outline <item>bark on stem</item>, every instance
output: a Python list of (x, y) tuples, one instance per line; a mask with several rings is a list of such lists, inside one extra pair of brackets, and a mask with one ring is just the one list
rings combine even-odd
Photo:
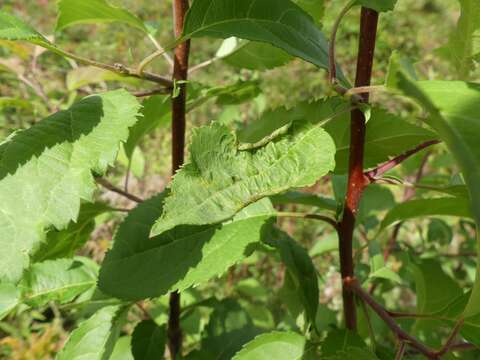
[[(186, 83), (178, 84), (179, 91), (177, 96), (172, 99), (172, 175), (176, 172), (184, 162), (185, 135), (186, 119)], [(180, 295), (177, 291), (170, 294), (169, 306), (168, 335), (168, 344), (172, 360), (181, 354), (182, 346), (182, 333), (180, 323)], [(188, 80), (188, 64), (189, 58), (190, 42), (188, 41), (178, 45), (175, 50), (173, 76), (175, 82)], [(181, 35), (186, 14), (189, 7), (188, 0), (174, 0), (173, 4), (175, 35), (177, 38)]]
[[(364, 149), (366, 129), (364, 115), (360, 110), (356, 109), (351, 112), (351, 133), (349, 175), (343, 218), (338, 227), (339, 238), (340, 262), (342, 279), (354, 277), (353, 242), (353, 235), (357, 209), (363, 191), (369, 180), (364, 175), (363, 165), (364, 161)], [(362, 7), (361, 13), (359, 46), (355, 87), (370, 86), (378, 20), (378, 12)], [(344, 287), (343, 291), (344, 315), (346, 327), (352, 330), (356, 330), (356, 309), (354, 295), (350, 290)], [(369, 94), (365, 93), (360, 96), (364, 102), (368, 102)]]

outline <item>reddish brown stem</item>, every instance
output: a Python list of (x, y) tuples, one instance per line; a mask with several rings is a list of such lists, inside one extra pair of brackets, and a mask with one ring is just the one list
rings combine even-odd
[[(178, 94), (172, 100), (172, 175), (182, 166), (184, 160), (185, 136), (186, 120), (186, 103), (187, 91), (185, 83), (177, 83), (178, 87)], [(182, 345), (182, 332), (180, 324), (180, 315), (181, 311), (180, 304), (180, 295), (177, 291), (170, 294), (169, 306), (168, 335), (168, 344), (172, 360), (176, 359), (177, 355), (181, 355)], [(188, 77), (188, 66), (190, 46), (190, 42), (188, 41), (178, 45), (175, 50), (174, 61), (173, 78), (174, 82), (186, 81)], [(173, 4), (175, 35), (178, 39), (181, 36), (186, 13), (187, 13), (189, 6), (188, 0), (174, 0)]]
[(392, 169), (399, 165), (406, 160), (415, 154), (426, 148), (430, 146), (435, 145), (441, 142), (437, 140), (433, 140), (421, 144), (415, 148), (404, 153), (388, 161), (376, 168), (365, 173), (365, 175), (371, 182), (375, 182), (378, 177), (381, 176)]
[(436, 359), (436, 352), (423, 344), (420, 341), (403, 330), (380, 304), (377, 303), (372, 296), (361, 287), (355, 279), (347, 278), (344, 282), (344, 286), (348, 287), (380, 317), (397, 337), (401, 341), (409, 344), (410, 346), (426, 356), (427, 358)]
[[(359, 109), (354, 109), (351, 114), (351, 131), (349, 175), (343, 218), (338, 227), (341, 275), (343, 279), (354, 276), (353, 243), (353, 235), (357, 209), (363, 191), (368, 182), (363, 170), (364, 156), (364, 149), (366, 130), (366, 121), (363, 113)], [(370, 9), (362, 8), (361, 13), (360, 34), (355, 87), (370, 86), (378, 21), (378, 13)], [(356, 329), (356, 310), (354, 296), (348, 289), (343, 288), (344, 315), (346, 327), (352, 330)], [(370, 94), (366, 93), (361, 95), (363, 102), (368, 102)]]

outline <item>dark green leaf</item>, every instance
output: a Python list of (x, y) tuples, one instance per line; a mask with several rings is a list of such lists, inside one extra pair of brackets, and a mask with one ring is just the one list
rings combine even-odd
[(264, 228), (268, 228), (268, 220), (274, 212), (269, 200), (263, 200), (247, 207), (227, 223), (210, 226), (181, 226), (149, 240), (150, 229), (154, 222), (162, 213), (163, 193), (143, 203), (133, 210), (121, 225), (116, 234), (113, 248), (107, 255), (100, 272), (99, 286), (104, 292), (123, 299), (135, 300), (159, 296), (176, 289), (183, 290), (221, 275), (232, 265), (248, 256), (248, 247), (262, 239)]
[(166, 331), (165, 326), (159, 326), (152, 320), (144, 320), (137, 325), (132, 335), (132, 351), (135, 360), (158, 360), (164, 358), (166, 339)]
[(307, 320), (314, 325), (319, 302), (319, 293), (317, 273), (314, 265), (306, 250), (295, 242), (288, 234), (274, 227), (271, 238), (266, 241), (269, 245), (278, 249), (281, 258), (286, 267), (287, 271), (290, 275), (298, 295), (305, 310)]
[(388, 212), (381, 224), (381, 230), (397, 222), (419, 217), (436, 216), (441, 215), (471, 218), (472, 216), (468, 199), (456, 198), (447, 197), (449, 198), (421, 199), (408, 201), (397, 205)]
[[(299, 57), (324, 69), (328, 69), (328, 44), (324, 35), (316, 26), (312, 18), (294, 3), (288, 0), (195, 0), (186, 18), (182, 39), (207, 36), (218, 38), (227, 38), (233, 36), (254, 41), (265, 42), (280, 48), (292, 55)], [(345, 81), (343, 75), (339, 72), (339, 78)]]

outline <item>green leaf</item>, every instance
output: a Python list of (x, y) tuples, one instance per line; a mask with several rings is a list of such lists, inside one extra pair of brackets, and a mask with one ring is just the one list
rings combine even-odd
[(274, 205), (283, 205), (292, 204), (313, 206), (322, 209), (334, 211), (336, 210), (336, 201), (333, 199), (324, 197), (311, 193), (302, 192), (296, 191), (290, 191), (288, 192), (270, 197)]
[(294, 123), (287, 134), (255, 151), (238, 151), (235, 136), (224, 126), (215, 123), (210, 126), (199, 128), (194, 132), (190, 148), (191, 159), (175, 176), (171, 185), (171, 194), (166, 198), (163, 213), (152, 229), (152, 235), (156, 235), (182, 224), (197, 225), (218, 223), (229, 219), (247, 205), (265, 197), (281, 193), (294, 187), (310, 186), (334, 168), (334, 147), (332, 138), (321, 128), (307, 123)]
[(417, 314), (433, 314), (442, 310), (448, 306), (454, 299), (462, 295), (463, 293), (459, 285), (442, 270), (441, 265), (438, 261), (431, 259), (423, 259), (419, 264), (409, 263), (414, 276), (416, 286), (417, 302)]
[(221, 275), (231, 266), (249, 255), (249, 246), (261, 240), (270, 223), (268, 220), (274, 212), (270, 202), (266, 199), (248, 206), (234, 217), (230, 222), (218, 225), (204, 226), (181, 226), (149, 240), (150, 229), (154, 222), (162, 213), (162, 206), (165, 196), (161, 194), (141, 204), (129, 214), (116, 233), (113, 248), (107, 255), (100, 271), (99, 286), (104, 292), (123, 299), (136, 300), (159, 296), (173, 290), (183, 290)]
[[(397, 89), (415, 100), (429, 112), (430, 116), (427, 121), (430, 126), (435, 129), (439, 136), (445, 143), (456, 159), (461, 169), (470, 194), (470, 206), (473, 217), (477, 225), (477, 237), (480, 244), (480, 236), (478, 230), (480, 223), (480, 174), (480, 148), (478, 141), (480, 134), (480, 123), (479, 119), (480, 107), (480, 84), (455, 81), (423, 81), (418, 82), (412, 81), (408, 74), (401, 67), (397, 67), (395, 74), (397, 81)], [(477, 277), (470, 302), (465, 311), (466, 317), (480, 314), (480, 259), (477, 263)]]
[(0, 39), (7, 40), (22, 40), (30, 42), (34, 44), (48, 46), (54, 46), (50, 41), (34, 29), (16, 17), (4, 12), (0, 11)]
[(355, 332), (345, 329), (337, 329), (328, 332), (327, 336), (323, 342), (321, 347), (322, 353), (322, 358), (330, 356), (336, 356), (340, 352), (346, 352), (346, 350), (352, 347), (363, 348), (367, 348), (364, 342)]
[(19, 304), (20, 300), (20, 292), (15, 285), (8, 283), (0, 283), (0, 320), (6, 316)]
[(356, 0), (357, 4), (374, 10), (378, 12), (385, 12), (393, 10), (397, 2), (397, 0)]
[(452, 63), (452, 67), (457, 73), (459, 78), (466, 80), (473, 68), (475, 58), (480, 54), (479, 42), (478, 38), (480, 34), (480, 4), (475, 0), (459, 0), (461, 8), (461, 14), (456, 27), (454, 31), (450, 34), (448, 43), (438, 51), (442, 56), (446, 58)]
[(24, 268), (28, 266), (30, 253), (46, 238), (46, 230), (52, 226), (59, 230), (64, 229), (71, 220), (77, 219), (81, 200), (91, 201), (96, 188), (91, 171), (101, 174), (105, 172), (109, 164), (113, 163), (121, 141), (126, 141), (128, 134), (128, 128), (136, 122), (136, 116), (140, 105), (134, 97), (123, 90), (119, 90), (85, 98), (72, 106), (69, 110), (61, 111), (37, 123), (27, 130), (16, 132), (0, 145), (0, 201), (2, 205), (0, 212), (0, 228), (2, 235), (0, 242), (3, 252), (0, 262), (0, 279), (18, 281)]
[(166, 339), (167, 336), (165, 326), (159, 326), (152, 320), (145, 320), (137, 324), (132, 335), (132, 351), (135, 360), (158, 360), (164, 358)]
[(242, 350), (235, 355), (232, 360), (262, 360), (266, 359), (287, 360), (299, 360), (302, 358), (306, 341), (305, 337), (293, 332), (275, 332), (258, 335), (255, 339), (244, 345)]
[(309, 256), (313, 258), (333, 251), (338, 251), (339, 243), (338, 236), (337, 232), (333, 232), (327, 235), (323, 235), (321, 240), (315, 242), (315, 243), (309, 252)]
[[(299, 57), (324, 69), (328, 69), (328, 42), (324, 35), (316, 26), (313, 19), (296, 4), (288, 0), (195, 0), (186, 18), (182, 39), (207, 36), (218, 38), (227, 38), (233, 36), (254, 41), (264, 42), (280, 48), (294, 56)], [(339, 69), (338, 77), (348, 84)]]
[(210, 315), (210, 320), (202, 335), (200, 350), (192, 352), (187, 358), (189, 360), (209, 360), (213, 359), (220, 360), (231, 360), (234, 355), (240, 350), (242, 346), (257, 336), (260, 332), (253, 324), (252, 320), (246, 311), (235, 301), (231, 299), (227, 299), (216, 304), (214, 312)]
[(132, 340), (130, 336), (124, 336), (119, 338), (115, 345), (114, 349), (109, 360), (134, 360), (133, 356), (131, 352), (131, 342)]
[(130, 135), (127, 142), (124, 146), (127, 157), (131, 159), (135, 148), (140, 142), (142, 138), (160, 126), (164, 126), (168, 124), (170, 120), (170, 114), (171, 102), (169, 101), (170, 97), (156, 95), (150, 97), (143, 101), (142, 105), (143, 105), (139, 119), (135, 125), (130, 130)]
[(118, 338), (127, 311), (122, 306), (107, 306), (102, 308), (89, 318), (81, 323), (71, 334), (60, 353), (56, 357), (57, 360), (101, 360), (108, 359), (113, 351), (115, 343)]
[(59, 10), (59, 15), (57, 21), (56, 30), (59, 31), (69, 26), (80, 24), (102, 23), (119, 22), (127, 24), (140, 30), (148, 34), (148, 30), (144, 23), (137, 17), (126, 10), (112, 5), (105, 0), (60, 0), (58, 4)]
[(100, 202), (95, 203), (82, 203), (78, 218), (75, 222), (71, 221), (66, 229), (60, 231), (54, 230), (48, 232), (46, 238), (45, 242), (42, 242), (38, 250), (37, 249), (31, 257), (34, 262), (40, 262), (60, 258), (68, 258), (73, 257), (76, 251), (83, 247), (89, 238), (95, 227), (95, 218), (102, 214), (113, 210), (110, 206)]
[(294, 0), (294, 2), (310, 15), (318, 22), (321, 20), (324, 14), (325, 8), (325, 4), (324, 0)]
[(238, 42), (237, 38), (230, 38), (225, 40), (225, 42), (231, 42), (235, 41), (237, 44), (235, 50), (231, 52), (226, 56), (222, 57), (223, 61), (232, 66), (239, 68), (254, 70), (266, 70), (285, 65), (293, 59), (292, 57), (284, 51), (267, 43), (255, 42), (243, 40)]
[(395, 223), (418, 217), (439, 216), (452, 216), (470, 218), (472, 217), (469, 200), (460, 198), (450, 198), (420, 199), (408, 201), (397, 205), (388, 212), (381, 224), (381, 230)]
[[(364, 158), (365, 168), (371, 168), (392, 158), (408, 151), (427, 141), (437, 139), (436, 134), (431, 131), (416, 125), (411, 124), (402, 118), (396, 115), (379, 108), (372, 108), (371, 117), (367, 124), (367, 133), (365, 141), (365, 153)], [(334, 121), (327, 124), (325, 128), (335, 140), (337, 148), (336, 161), (337, 165), (335, 169), (335, 173), (346, 173), (348, 169), (348, 164), (350, 140), (350, 135), (349, 122), (339, 118), (338, 121)]]
[(292, 278), (295, 291), (298, 295), (305, 310), (307, 320), (314, 325), (319, 302), (319, 293), (317, 273), (314, 265), (307, 251), (299, 245), (286, 233), (274, 227), (270, 238), (265, 242), (269, 245), (275, 247), (279, 251), (282, 262), (285, 264), (287, 271)]
[(54, 301), (63, 304), (71, 301), (79, 295), (96, 286), (97, 278), (97, 264), (86, 258), (76, 258), (74, 259), (65, 259), (51, 260), (40, 263), (33, 264), (25, 273), (19, 284), (19, 288), (22, 293), (22, 301), (33, 307), (43, 306), (49, 302)]

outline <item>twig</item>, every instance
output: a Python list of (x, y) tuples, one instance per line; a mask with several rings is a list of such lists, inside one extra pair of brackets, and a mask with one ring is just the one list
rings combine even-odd
[(405, 353), (406, 347), (406, 343), (404, 341), (400, 341), (399, 347), (397, 352), (395, 356), (395, 360), (402, 360)]
[(170, 94), (172, 89), (168, 88), (158, 88), (156, 89), (148, 90), (136, 92), (133, 92), (132, 95), (133, 95), (140, 98), (142, 97), (146, 97), (159, 94)]
[(121, 189), (115, 186), (109, 182), (105, 179), (101, 178), (95, 178), (96, 182), (105, 188), (120, 195), (121, 195), (126, 198), (137, 203), (142, 203), (143, 199), (140, 198)]
[(159, 51), (163, 52), (162, 54), (163, 56), (170, 66), (171, 69), (173, 69), (174, 62), (173, 61), (173, 60), (155, 38), (153, 35), (149, 34), (148, 33), (148, 37), (157, 49)]
[(372, 308), (372, 309), (385, 323), (397, 337), (401, 341), (406, 343), (417, 350), (428, 358), (433, 359), (437, 359), (435, 351), (429, 348), (423, 344), (417, 339), (403, 330), (394, 320), (382, 306), (376, 302), (370, 294), (361, 288), (356, 279), (352, 278), (348, 278), (344, 280), (344, 285), (352, 291), (368, 305)]
[(338, 224), (336, 220), (327, 216), (322, 215), (318, 214), (309, 213), (293, 212), (277, 212), (275, 215), (278, 217), (285, 217), (311, 219), (317, 220), (325, 222), (329, 224), (336, 229), (337, 229)]
[(340, 13), (336, 19), (332, 28), (331, 34), (329, 42), (329, 52), (328, 56), (329, 60), (329, 80), (330, 84), (334, 85), (338, 83), (336, 76), (336, 61), (335, 50), (336, 36), (341, 22), (345, 16), (349, 11), (355, 4), (357, 0), (349, 0), (346, 6), (342, 9)]
[[(351, 117), (350, 134), (349, 165), (347, 191), (343, 209), (343, 216), (337, 228), (339, 240), (340, 270), (343, 280), (354, 276), (355, 265), (353, 255), (353, 236), (358, 208), (360, 199), (365, 188), (368, 184), (368, 180), (364, 175), (364, 153), (366, 133), (366, 118), (361, 110), (352, 110)], [(360, 25), (360, 35), (355, 84), (356, 87), (366, 86), (370, 85), (373, 66), (378, 20), (378, 12), (362, 7)], [(356, 330), (356, 305), (353, 293), (344, 286), (343, 291), (344, 316), (346, 327), (351, 330)], [(360, 95), (362, 102), (367, 103), (369, 99), (369, 93)]]
[[(187, 87), (185, 82), (188, 78), (189, 57), (190, 49), (190, 41), (188, 41), (176, 44), (174, 55), (173, 82), (180, 82), (177, 96), (171, 98), (172, 130), (172, 175), (181, 167), (184, 162), (185, 142)], [(169, 312), (167, 332), (168, 342), (168, 346), (172, 359), (181, 358), (182, 349), (183, 335), (180, 320), (181, 310), (180, 297), (180, 293), (176, 291), (170, 294), (169, 301)], [(186, 15), (189, 8), (189, 0), (173, 0), (174, 20), (174, 25), (175, 37), (179, 38), (182, 33)], [(139, 69), (139, 73), (143, 72), (142, 63)], [(149, 62), (142, 62), (145, 67)]]
[(415, 154), (428, 147), (434, 145), (441, 143), (441, 141), (437, 140), (432, 140), (421, 144), (415, 148), (404, 153), (382, 164), (378, 167), (365, 173), (365, 175), (371, 182), (375, 182), (379, 176), (384, 174), (399, 165), (406, 160)]
[(449, 352), (454, 342), (464, 323), (464, 322), (463, 318), (462, 318), (458, 320), (450, 334), (446, 342), (440, 350), (436, 352), (437, 357), (439, 358), (448, 352)]

